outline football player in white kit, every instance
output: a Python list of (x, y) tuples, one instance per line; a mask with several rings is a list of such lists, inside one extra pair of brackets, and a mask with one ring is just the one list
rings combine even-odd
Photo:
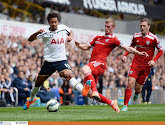
[(59, 17), (57, 13), (49, 13), (47, 17), (48, 23), (49, 23), (49, 27), (47, 28), (41, 29), (30, 36), (28, 40), (31, 42), (32, 41), (36, 39), (42, 39), (42, 40), (44, 44), (44, 57), (45, 61), (42, 67), (41, 66), (41, 71), (40, 71), (34, 86), (31, 91), (30, 99), (24, 104), (23, 109), (26, 110), (31, 106), (29, 105), (36, 101), (36, 99), (35, 97), (39, 90), (41, 85), (43, 84), (46, 79), (52, 75), (56, 70), (59, 72), (60, 76), (65, 78), (73, 88), (79, 90), (77, 91), (82, 92), (83, 87), (81, 83), (80, 83), (73, 77), (72, 72), (67, 60), (65, 46), (65, 42), (69, 42), (72, 41), (73, 37), (73, 33), (71, 29), (64, 25), (58, 25), (58, 19)]

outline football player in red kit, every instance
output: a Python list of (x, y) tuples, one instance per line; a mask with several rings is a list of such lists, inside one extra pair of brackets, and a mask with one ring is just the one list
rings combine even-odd
[[(138, 96), (141, 91), (143, 86), (145, 83), (146, 79), (148, 76), (150, 72), (151, 67), (155, 65), (156, 62), (159, 58), (162, 55), (163, 51), (161, 44), (157, 36), (150, 32), (149, 31), (151, 23), (149, 19), (147, 18), (145, 18), (141, 20), (140, 24), (140, 28), (141, 32), (137, 33), (135, 33), (132, 40), (131, 47), (136, 47), (137, 50), (141, 52), (144, 51), (148, 54), (149, 54), (149, 57), (145, 57), (144, 55), (135, 55), (135, 56), (132, 62), (130, 69), (128, 73), (128, 84), (125, 91), (124, 104), (122, 111), (127, 111), (128, 109), (128, 103), (131, 96), (133, 87), (135, 86), (135, 93), (133, 99), (135, 102), (138, 98)], [(127, 56), (130, 53), (126, 52), (123, 57), (122, 59), (125, 63), (126, 62)], [(153, 59), (155, 48), (157, 48), (158, 52), (156, 56)]]
[(93, 52), (92, 50), (91, 58), (88, 64), (82, 67), (82, 70), (85, 75), (84, 80), (84, 87), (82, 91), (82, 95), (86, 97), (91, 87), (92, 93), (92, 97), (97, 100), (101, 102), (106, 103), (112, 107), (116, 112), (119, 112), (120, 110), (117, 105), (116, 103), (116, 107), (118, 108), (113, 108), (115, 103), (115, 102), (110, 100), (99, 93), (98, 92), (96, 86), (99, 76), (100, 75), (104, 73), (106, 69), (106, 60), (111, 51), (117, 46), (125, 50), (135, 54), (146, 56), (148, 56), (149, 55), (145, 52), (140, 52), (133, 48), (132, 47), (128, 47), (122, 44), (117, 38), (117, 37), (113, 35), (113, 32), (116, 26), (116, 21), (112, 18), (110, 18), (105, 21), (105, 34), (101, 35), (97, 35), (93, 40), (94, 41), (87, 43), (89, 44), (80, 44), (79, 42), (75, 41), (76, 46), (83, 50), (89, 50), (92, 46), (93, 48)]

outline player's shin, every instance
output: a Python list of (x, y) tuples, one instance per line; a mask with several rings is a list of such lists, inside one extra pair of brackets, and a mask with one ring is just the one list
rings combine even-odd
[(72, 77), (69, 81), (69, 84), (75, 89), (81, 93), (82, 93), (83, 85), (77, 80), (73, 77), (73, 79)]
[(132, 88), (127, 87), (125, 91), (124, 104), (125, 105), (128, 107), (128, 103), (132, 94)]
[(30, 102), (33, 101), (34, 98), (40, 89), (40, 87), (36, 87), (34, 85), (31, 91), (29, 102), (30, 100)]

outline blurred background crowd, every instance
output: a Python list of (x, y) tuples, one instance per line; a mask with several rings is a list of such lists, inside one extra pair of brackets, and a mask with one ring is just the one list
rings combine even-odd
[[(6, 95), (5, 98), (9, 101), (6, 103), (11, 104), (16, 100), (12, 97), (13, 89), (10, 87), (15, 87), (18, 89), (20, 98), (25, 99), (30, 96), (30, 91), (33, 85), (37, 75), (39, 72), (42, 64), (44, 60), (43, 57), (43, 45), (42, 41), (38, 40), (30, 43), (27, 39), (20, 36), (16, 37), (14, 36), (10, 36), (0, 35), (0, 87), (2, 92)], [(127, 83), (127, 76), (130, 64), (132, 60), (134, 55), (130, 54), (126, 63), (121, 63), (121, 59), (125, 51), (124, 51), (119, 48), (115, 48), (110, 55), (107, 60), (107, 69), (102, 77), (103, 83), (103, 88), (126, 87)], [(81, 50), (69, 43), (66, 44), (68, 61), (77, 80), (83, 83), (84, 76), (81, 71), (82, 66), (88, 63), (92, 50), (84, 51)], [(154, 67), (155, 74), (153, 77), (153, 89), (165, 89), (165, 52), (160, 58)], [(45, 81), (43, 86), (40, 90), (48, 91), (52, 91), (59, 90), (62, 86), (65, 80), (61, 78), (56, 71), (47, 81)], [(42, 97), (43, 93), (40, 95), (44, 102), (49, 101)], [(98, 87), (100, 85), (98, 82)]]

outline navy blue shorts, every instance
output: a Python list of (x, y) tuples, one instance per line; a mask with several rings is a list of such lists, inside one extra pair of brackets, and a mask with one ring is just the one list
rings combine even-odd
[(45, 61), (41, 68), (41, 72), (40, 70), (39, 75), (49, 75), (49, 76), (53, 74), (54, 72), (58, 71), (59, 73), (62, 72), (62, 71), (68, 69), (66, 70), (71, 70), (71, 69), (70, 65), (69, 65), (67, 60), (62, 60), (64, 61), (50, 62)]

